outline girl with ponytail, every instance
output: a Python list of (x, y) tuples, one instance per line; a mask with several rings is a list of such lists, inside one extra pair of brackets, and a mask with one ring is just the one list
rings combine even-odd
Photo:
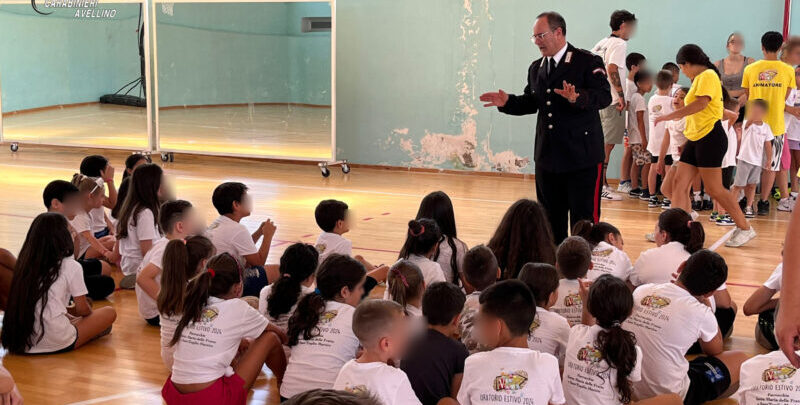
[(583, 237), (590, 245), (592, 249), (592, 261), (593, 265), (587, 273), (587, 279), (592, 280), (596, 279), (603, 274), (610, 274), (624, 280), (628, 279), (633, 268), (630, 260), (627, 254), (623, 251), (624, 243), (620, 231), (614, 226), (605, 222), (594, 223), (588, 220), (581, 220), (575, 224), (572, 230), (572, 235)]
[(654, 283), (669, 283), (672, 279), (672, 274), (676, 272), (682, 263), (686, 261), (691, 254), (703, 248), (705, 236), (703, 227), (701, 223), (692, 219), (691, 215), (679, 208), (672, 208), (662, 212), (655, 227), (655, 242), (657, 247), (642, 252), (635, 263), (629, 278), (631, 285), (635, 287), (643, 284)]
[[(310, 293), (314, 292), (315, 277), (314, 273), (318, 266), (319, 253), (315, 247), (309, 244), (295, 243), (286, 249), (280, 259), (279, 269), (281, 276), (276, 282), (263, 288), (260, 293), (258, 309), (271, 323), (286, 332), (288, 328), (288, 321), (301, 298)], [(283, 347), (288, 360), (291, 351), (288, 346)]]
[(757, 235), (747, 221), (734, 196), (723, 186), (722, 175), (722, 163), (728, 148), (728, 138), (721, 121), (725, 118), (735, 120), (739, 112), (725, 110), (723, 103), (724, 93), (717, 69), (700, 47), (693, 44), (688, 44), (681, 47), (676, 56), (676, 61), (684, 74), (692, 80), (692, 85), (684, 100), (685, 106), (655, 119), (654, 124), (686, 118), (684, 133), (687, 140), (683, 147), (673, 182), (671, 206), (683, 209), (687, 212), (691, 211), (689, 192), (693, 180), (698, 172), (705, 186), (705, 191), (727, 211), (737, 227), (732, 236), (725, 244), (730, 247), (742, 246)]
[(191, 236), (185, 240), (179, 239), (172, 240), (166, 245), (162, 261), (163, 267), (160, 280), (160, 287), (157, 297), (157, 307), (160, 319), (161, 353), (162, 360), (168, 369), (172, 370), (174, 347), (170, 343), (174, 336), (177, 325), (183, 313), (184, 297), (188, 282), (206, 266), (206, 262), (214, 255), (215, 251), (214, 247), (210, 240), (203, 236)]
[[(433, 259), (436, 255), (441, 237), (441, 232), (436, 222), (432, 219), (427, 218), (423, 218), (409, 221), (406, 236), (406, 240), (399, 254), (399, 259), (405, 259), (418, 266), (422, 273), (425, 283), (429, 285), (435, 282), (443, 281), (447, 281), (443, 273), (441, 266)], [(383, 298), (388, 300), (388, 290)]]
[(461, 263), (465, 254), (469, 249), (465, 243), (457, 238), (456, 224), (453, 205), (448, 195), (442, 191), (435, 191), (425, 196), (421, 202), (415, 219), (430, 218), (436, 222), (441, 232), (442, 236), (437, 252), (432, 259), (441, 265), (446, 280), (460, 286), (462, 280)]
[(225, 253), (214, 257), (209, 260), (205, 269), (189, 280), (182, 314), (170, 343), (175, 349), (172, 373), (162, 390), (162, 395), (168, 405), (196, 404), (200, 398), (203, 403), (239, 405), (245, 402), (249, 391), (265, 363), (275, 375), (280, 387), (285, 369), (285, 357), (280, 345), (287, 339), (282, 331), (271, 324), (245, 301), (240, 299), (243, 288), (241, 267), (231, 255)]
[(387, 290), (389, 295), (389, 299), (398, 303), (403, 307), (406, 315), (410, 317), (410, 324), (412, 328), (412, 335), (416, 336), (424, 331), (426, 325), (422, 310), (422, 298), (426, 288), (426, 284), (423, 277), (422, 272), (418, 266), (408, 260), (400, 260), (393, 265), (389, 270), (387, 278)]
[(366, 272), (362, 263), (348, 256), (337, 254), (331, 254), (322, 262), (317, 271), (315, 291), (301, 298), (288, 322), (288, 344), (291, 348), (291, 356), (286, 370), (285, 381), (280, 387), (281, 400), (312, 389), (331, 389), (341, 368), (346, 362), (355, 358), (359, 346), (359, 342), (352, 329), (353, 316), (363, 294)]

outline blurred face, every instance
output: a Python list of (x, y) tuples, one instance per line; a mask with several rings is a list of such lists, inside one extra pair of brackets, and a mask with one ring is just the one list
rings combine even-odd
[(66, 197), (63, 202), (55, 199), (51, 200), (51, 206), (50, 211), (54, 212), (58, 212), (65, 216), (69, 220), (73, 220), (77, 214), (82, 208), (81, 200), (79, 192)]
[(501, 339), (503, 324), (502, 320), (491, 315), (484, 313), (482, 306), (475, 318), (474, 325), (473, 337), (479, 342), (481, 346), (491, 349), (495, 348), (498, 346)]
[(391, 334), (387, 337), (382, 338), (379, 344), (383, 346), (382, 349), (385, 349), (391, 359), (398, 361), (403, 358), (407, 350), (409, 338), (409, 333), (410, 327), (408, 317), (401, 313), (397, 313), (395, 321), (393, 325)]
[(234, 212), (243, 217), (249, 216), (251, 214), (253, 207), (253, 200), (249, 193), (245, 192), (242, 196), (240, 203), (234, 201), (233, 206)]
[[(800, 80), (800, 66), (798, 66), (795, 70), (796, 81), (799, 80)], [(800, 82), (797, 82), (797, 87), (800, 88)]]
[(761, 121), (763, 120), (765, 115), (766, 115), (766, 111), (762, 107), (754, 105), (751, 105), (749, 109), (745, 110), (747, 111), (747, 115), (749, 120), (757, 121)]
[(617, 248), (621, 250), (624, 250), (624, 242), (621, 234), (608, 234), (606, 238), (606, 242)]
[(104, 195), (104, 188), (99, 188), (94, 192), (88, 194), (87, 200), (87, 204), (90, 208), (94, 209), (102, 207), (105, 198)]
[(637, 25), (636, 26), (636, 22), (632, 21), (630, 22), (626, 22), (621, 25), (620, 28), (621, 35), (619, 36), (623, 39), (627, 40), (631, 38), (635, 34)]
[(672, 104), (675, 110), (684, 107), (685, 105), (684, 100), (686, 95), (685, 91), (681, 90), (677, 90), (673, 98)]
[(343, 288), (341, 294), (344, 303), (354, 307), (358, 306), (364, 293), (364, 284), (366, 279), (365, 275), (360, 281), (352, 290), (346, 287)]
[(666, 232), (661, 230), (657, 223), (654, 230), (655, 240), (656, 245), (659, 247), (667, 243), (668, 243), (668, 236)]
[(551, 30), (545, 16), (541, 18), (537, 19), (533, 27), (533, 34), (531, 38), (544, 57), (553, 56), (564, 46), (566, 41), (561, 29)]
[(127, 171), (129, 175), (132, 174), (133, 170), (138, 167), (148, 162), (147, 161), (145, 158), (142, 158), (135, 163), (133, 168), (130, 169), (126, 168), (126, 172)]
[(648, 80), (643, 80), (638, 83), (637, 85), (644, 93), (648, 93), (652, 90), (653, 84), (652, 80), (646, 79)]
[(345, 216), (343, 220), (338, 221), (336, 226), (337, 230), (341, 233), (345, 233), (350, 231), (351, 229), (351, 219), (352, 217), (349, 210), (345, 211)]
[(200, 217), (195, 208), (190, 208), (184, 215), (183, 220), (176, 223), (175, 228), (176, 232), (189, 236), (200, 235), (205, 231), (206, 227), (205, 223)]
[(160, 186), (158, 192), (158, 197), (161, 202), (173, 200), (175, 199), (174, 194), (174, 190), (170, 181), (166, 176), (162, 175)]
[(737, 34), (733, 34), (735, 35), (730, 36), (727, 43), (727, 50), (732, 54), (740, 54), (744, 47), (744, 41), (742, 37)]
[(784, 57), (784, 61), (788, 64), (794, 66), (800, 65), (800, 46), (794, 46), (791, 48), (786, 50), (786, 54)]

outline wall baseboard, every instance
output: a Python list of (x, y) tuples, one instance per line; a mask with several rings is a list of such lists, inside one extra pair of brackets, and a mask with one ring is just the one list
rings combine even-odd
[(71, 108), (91, 105), (100, 104), (99, 101), (90, 101), (92, 102), (87, 102), (64, 104), (60, 104), (33, 108), (29, 109), (18, 110), (2, 113), (3, 117), (16, 115), (28, 113), (67, 108)]

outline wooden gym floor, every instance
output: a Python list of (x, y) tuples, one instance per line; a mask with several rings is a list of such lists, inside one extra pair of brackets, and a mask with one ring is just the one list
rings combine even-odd
[[(374, 263), (393, 263), (404, 240), (407, 221), (415, 216), (420, 199), (429, 192), (441, 189), (450, 195), (455, 206), (459, 237), (470, 246), (487, 242), (507, 207), (518, 198), (534, 198), (533, 178), (462, 175), (356, 168), (346, 176), (334, 167), (330, 178), (322, 178), (316, 166), (227, 158), (178, 155), (175, 162), (162, 164), (179, 198), (190, 200), (210, 223), (216, 216), (210, 200), (212, 189), (222, 181), (241, 181), (249, 185), (255, 201), (254, 214), (242, 222), (250, 229), (270, 217), (278, 226), (268, 263), (276, 263), (285, 246), (295, 241), (314, 242), (319, 231), (313, 219), (314, 206), (323, 198), (334, 198), (346, 201), (353, 211), (354, 229), (345, 236), (353, 241), (354, 251)], [(72, 353), (40, 357), (4, 355), (3, 363), (13, 374), (28, 404), (160, 404), (160, 389), (167, 376), (159, 355), (159, 332), (139, 318), (134, 291), (117, 291), (106, 301), (95, 302), (97, 306), (112, 305), (119, 315), (111, 334)], [(70, 179), (84, 155), (100, 152), (110, 158), (117, 171), (117, 183), (121, 178), (125, 152), (24, 146), (13, 154), (5, 144), (0, 151), (0, 246), (18, 253), (32, 218), (44, 210), (40, 196), (44, 187), (52, 179)], [(760, 235), (750, 244), (739, 249), (719, 248), (730, 268), (728, 287), (739, 307), (780, 261), (780, 253), (789, 214), (773, 212), (770, 216), (754, 219), (753, 224)], [(635, 261), (641, 251), (654, 246), (644, 240), (643, 235), (651, 230), (661, 209), (648, 209), (643, 201), (625, 199), (620, 202), (604, 202), (601, 218), (622, 229), (627, 254)], [(746, 318), (739, 311), (733, 336), (725, 347), (740, 349), (752, 354), (764, 352), (752, 339), (755, 317)], [(249, 404), (278, 404), (274, 379), (267, 372), (257, 383)], [(706, 223), (707, 247), (730, 230)]]

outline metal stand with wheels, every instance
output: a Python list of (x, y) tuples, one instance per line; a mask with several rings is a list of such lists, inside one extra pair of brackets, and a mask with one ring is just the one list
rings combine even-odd
[(174, 153), (172, 152), (161, 152), (160, 154), (162, 162), (174, 162)]
[(339, 161), (327, 162), (323, 162), (317, 163), (321, 171), (322, 176), (326, 178), (330, 176), (331, 173), (328, 167), (333, 166), (340, 165), (341, 169), (344, 174), (348, 174), (350, 171), (350, 167), (346, 159)]
[(19, 149), (19, 143), (17, 142), (12, 142), (10, 145), (10, 150), (13, 152), (17, 152)]

